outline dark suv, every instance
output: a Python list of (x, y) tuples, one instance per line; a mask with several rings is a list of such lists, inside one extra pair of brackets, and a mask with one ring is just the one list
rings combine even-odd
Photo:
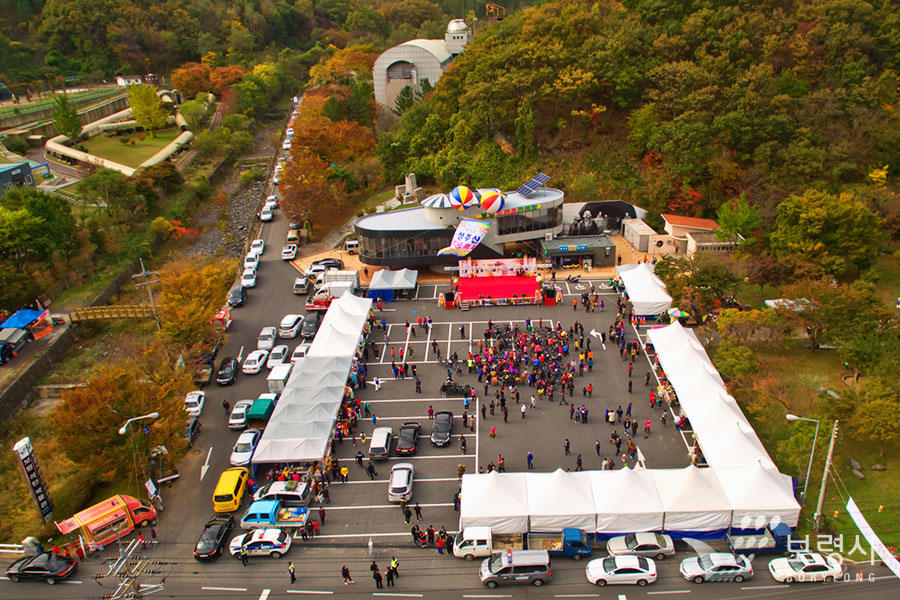
[(216, 376), (216, 382), (220, 385), (229, 385), (235, 382), (238, 369), (239, 368), (237, 359), (233, 357), (227, 357), (223, 358)]
[(247, 294), (246, 288), (239, 284), (232, 287), (228, 295), (227, 302), (229, 306), (234, 307), (242, 306), (246, 300)]
[(446, 446), (450, 443), (453, 421), (453, 415), (451, 411), (440, 411), (434, 414), (434, 421), (430, 440), (433, 445), (438, 446)]

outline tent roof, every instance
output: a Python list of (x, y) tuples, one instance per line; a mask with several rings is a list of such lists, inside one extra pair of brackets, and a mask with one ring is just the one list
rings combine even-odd
[(653, 477), (663, 508), (665, 512), (699, 512), (730, 511), (731, 506), (715, 474), (713, 469), (701, 469), (694, 466), (690, 466), (683, 469), (657, 469), (649, 471)]
[(746, 422), (720, 422), (718, 426), (709, 427), (704, 430), (703, 436), (699, 438), (701, 447), (708, 463), (720, 467), (738, 467), (756, 465), (761, 465), (774, 468), (774, 464), (750, 425)]
[(641, 315), (651, 315), (661, 313), (671, 307), (672, 298), (666, 291), (666, 287), (654, 273), (651, 265), (647, 263), (617, 266), (616, 271), (624, 284), (628, 295), (634, 307), (635, 313)]
[[(650, 471), (644, 470), (639, 471), (628, 468), (609, 471), (593, 471), (589, 472), (595, 507), (595, 511), (599, 514), (620, 514), (624, 513), (639, 514), (649, 514), (662, 513), (662, 504)], [(627, 498), (627, 502), (622, 501)]]
[(0, 328), (24, 328), (30, 325), (44, 314), (47, 311), (31, 310), (24, 309), (18, 311), (5, 320), (0, 326)]
[(760, 521), (767, 524), (777, 520), (791, 527), (795, 527), (799, 520), (800, 506), (793, 494), (791, 478), (774, 470), (759, 464), (743, 468), (717, 468), (716, 474), (733, 508), (732, 526), (744, 529), (762, 529)]
[(587, 472), (568, 472), (558, 469), (552, 473), (529, 473), (526, 479), (528, 506), (532, 530), (551, 531), (561, 530), (567, 527), (577, 527), (590, 530), (595, 526), (595, 508), (590, 476)]
[(356, 352), (372, 303), (371, 299), (358, 297), (347, 291), (339, 298), (332, 302), (328, 309), (310, 348), (307, 358), (312, 357), (352, 357)]
[(404, 269), (397, 271), (393, 271), (384, 269), (375, 272), (369, 285), (369, 290), (384, 290), (388, 289), (397, 290), (409, 290), (414, 289), (417, 283), (418, 272), (410, 269)]
[(461, 501), (459, 526), (460, 530), (470, 526), (490, 525), (495, 533), (523, 533), (528, 531), (528, 507), (526, 477), (525, 473), (500, 473), (495, 471), (487, 474), (468, 474), (463, 476), (461, 487)]

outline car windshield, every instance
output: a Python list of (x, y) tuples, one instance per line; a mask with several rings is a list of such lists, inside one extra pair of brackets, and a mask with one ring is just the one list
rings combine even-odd
[(197, 400), (193, 399), (189, 399), (185, 401), (185, 405), (189, 408), (194, 408), (198, 406), (199, 406), (199, 404)]
[(625, 537), (625, 544), (628, 549), (634, 549), (638, 545), (636, 537), (634, 534), (630, 534)]
[(248, 442), (240, 442), (235, 445), (234, 450), (237, 453), (244, 453), (249, 452), (252, 448), (252, 444)]
[(698, 563), (700, 567), (704, 570), (708, 570), (713, 567), (713, 562), (709, 556), (710, 555), (702, 555), (698, 557)]
[(503, 555), (498, 553), (493, 555), (489, 560), (488, 564), (488, 568), (491, 573), (495, 573), (502, 569), (503, 565), (502, 561)]
[(261, 341), (265, 341), (272, 340), (274, 336), (270, 333), (266, 332), (260, 334), (259, 339)]
[(603, 560), (602, 565), (604, 571), (608, 572), (612, 572), (616, 567), (616, 561), (614, 557), (608, 557)]

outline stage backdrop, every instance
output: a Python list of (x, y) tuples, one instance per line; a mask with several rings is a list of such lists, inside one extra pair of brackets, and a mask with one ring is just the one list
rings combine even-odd
[(496, 259), (475, 260), (469, 259), (459, 262), (459, 277), (517, 276), (535, 276), (537, 267), (536, 258), (520, 258)]

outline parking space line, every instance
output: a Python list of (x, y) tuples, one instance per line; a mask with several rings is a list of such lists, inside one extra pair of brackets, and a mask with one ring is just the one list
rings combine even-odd
[(294, 590), (288, 589), (285, 593), (296, 594), (307, 594), (330, 595), (335, 593), (332, 591), (326, 591), (304, 590)]
[(770, 585), (748, 586), (741, 586), (741, 590), (751, 590), (772, 589), (780, 589), (789, 588), (790, 586), (786, 584), (780, 584), (778, 585)]
[[(370, 505), (360, 506), (356, 505), (348, 506), (335, 506), (329, 505), (328, 510), (330, 511), (343, 510), (359, 510), (364, 509), (368, 510), (381, 509), (395, 509), (399, 508), (400, 504), (388, 504), (386, 505)], [(420, 504), (419, 506), (423, 508), (437, 507), (448, 507), (453, 506), (453, 502), (449, 503), (442, 503)]]
[(513, 595), (502, 594), (465, 594), (461, 597), (466, 598), (509, 598)]
[(398, 597), (423, 597), (424, 594), (420, 593), (404, 593), (382, 592), (373, 592), (373, 596)]
[[(418, 416), (389, 417), (377, 417), (378, 421), (383, 421), (381, 420), (390, 421), (404, 421), (412, 419), (428, 419), (427, 415), (420, 415)], [(461, 421), (461, 416), (455, 416), (453, 420), (460, 419)], [(460, 402), (460, 398), (455, 398), (456, 402)], [(362, 419), (365, 420), (365, 418)]]
[(267, 600), (269, 596), (270, 592), (270, 589), (263, 589), (260, 595), (258, 600)]
[(671, 594), (678, 594), (691, 593), (691, 590), (673, 590), (669, 591), (653, 591), (647, 592), (648, 595)]
[[(593, 597), (599, 597), (601, 594), (555, 594), (554, 597), (559, 598), (572, 598)], [(625, 596), (623, 595), (619, 595), (619, 600), (624, 600)]]
[(225, 591), (246, 592), (248, 588), (243, 588), (221, 587), (204, 587), (199, 588), (202, 590), (211, 591)]
[(447, 350), (447, 358), (449, 359), (451, 355), (451, 349), (452, 335), (453, 329), (452, 324), (448, 329)]
[[(458, 477), (449, 477), (445, 478), (416, 478), (415, 483), (428, 482), (435, 482), (458, 481)], [(373, 480), (349, 481), (346, 484), (381, 484), (386, 483), (390, 480), (388, 479), (383, 480), (379, 479)], [(412, 459), (417, 457), (408, 457)], [(338, 484), (339, 486), (344, 484)]]
[(425, 353), (423, 357), (424, 362), (428, 362), (428, 355), (430, 348), (431, 335), (432, 327), (427, 327), (427, 333)]

